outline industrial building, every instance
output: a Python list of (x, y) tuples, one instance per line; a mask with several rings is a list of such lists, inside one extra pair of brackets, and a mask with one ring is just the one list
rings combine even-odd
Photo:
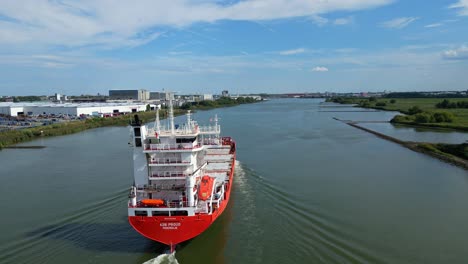
[(149, 99), (152, 100), (157, 100), (166, 101), (172, 99), (174, 99), (174, 93), (172, 92), (150, 92)]
[[(30, 116), (45, 115), (69, 115), (73, 116), (90, 115), (98, 116), (137, 112), (144, 111), (146, 110), (147, 104), (138, 104), (116, 103), (85, 103), (81, 104), (71, 103), (60, 104), (42, 103), (9, 103), (0, 103), (0, 114), (11, 116), (26, 115)], [(157, 106), (155, 105), (149, 105), (154, 110)]]
[(150, 99), (150, 92), (146, 90), (109, 90), (109, 99), (112, 100), (130, 100), (145, 101)]

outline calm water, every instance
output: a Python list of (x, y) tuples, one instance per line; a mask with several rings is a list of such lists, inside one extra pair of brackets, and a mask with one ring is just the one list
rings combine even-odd
[[(180, 263), (468, 263), (468, 172), (380, 139), (332, 119), (332, 117), (356, 120), (388, 120), (394, 114), (386, 112), (359, 113), (343, 112), (323, 112), (318, 100), (281, 100), (197, 113), (195, 119), (202, 121), (217, 113), (221, 119), (224, 134), (234, 136), (238, 144), (238, 161), (234, 191), (228, 210), (202, 235), (178, 248), (175, 258)], [(127, 191), (132, 181), (131, 149), (127, 145), (129, 134), (127, 128), (101, 128), (73, 135), (40, 140), (28, 144), (48, 146), (38, 150), (5, 150), (0, 152), (0, 263), (143, 263), (158, 256), (165, 248), (140, 236), (127, 225), (126, 216)]]

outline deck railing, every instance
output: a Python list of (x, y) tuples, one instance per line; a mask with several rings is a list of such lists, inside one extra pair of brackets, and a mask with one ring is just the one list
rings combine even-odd
[(186, 189), (185, 185), (179, 185), (161, 184), (155, 184), (151, 185), (136, 185), (137, 191), (148, 191), (150, 192), (155, 191), (161, 191), (165, 190), (174, 191), (183, 191)]
[(184, 160), (171, 158), (156, 158), (149, 160), (149, 164), (188, 164), (192, 163), (188, 160)]
[(202, 142), (203, 145), (220, 145), (221, 143), (220, 139), (203, 139)]
[(186, 207), (190, 207), (189, 203), (187, 201), (183, 201), (173, 200), (171, 201), (164, 201), (164, 204), (160, 205), (146, 205), (144, 204), (140, 201), (138, 201), (136, 206), (132, 206), (130, 201), (128, 204), (128, 207), (135, 208), (175, 208)]
[[(196, 125), (194, 126), (189, 128), (186, 126), (182, 126), (175, 129), (174, 130), (174, 134), (179, 135), (191, 135), (199, 133), (206, 134), (219, 134), (220, 132), (220, 125), (215, 125), (201, 126)], [(166, 136), (172, 134), (170, 127), (162, 126), (161, 127), (158, 134), (155, 129), (148, 129), (148, 131), (147, 135), (151, 137), (154, 135), (155, 138), (157, 134), (158, 135)]]
[(191, 173), (179, 171), (162, 171), (160, 172), (155, 172), (151, 173), (149, 177), (158, 178), (179, 177), (185, 177), (190, 176), (193, 174)]
[(196, 145), (184, 143), (179, 143), (181, 144), (144, 144), (144, 149), (147, 150), (191, 150), (200, 148), (203, 146), (200, 144), (196, 144)]

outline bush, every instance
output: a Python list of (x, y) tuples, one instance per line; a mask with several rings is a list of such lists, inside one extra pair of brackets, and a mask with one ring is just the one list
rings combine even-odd
[(187, 102), (183, 104), (180, 108), (184, 110), (188, 110), (192, 108), (192, 104), (188, 102)]
[(414, 106), (409, 109), (408, 108), (408, 113), (409, 115), (413, 115), (424, 112), (422, 111), (423, 110), (418, 107), (418, 106)]
[(374, 102), (378, 100), (374, 97), (370, 97), (369, 100), (370, 102)]
[(448, 109), (459, 108), (468, 108), (468, 101), (450, 102), (449, 100), (445, 99), (441, 102), (436, 104), (436, 108)]
[(390, 102), (391, 104), (395, 104), (396, 102), (396, 100), (395, 99), (391, 99)]
[(401, 115), (396, 115), (390, 122), (394, 123), (394, 122), (398, 123), (398, 122), (402, 123), (415, 121), (411, 118), (413, 117)]
[(415, 122), (420, 123), (433, 123), (435, 121), (433, 115), (429, 113), (425, 112), (421, 113), (419, 113), (415, 115)]
[(370, 101), (361, 101), (359, 104), (359, 106), (363, 107), (367, 108), (365, 107), (369, 107), (372, 105), (368, 102)]
[(444, 112), (435, 112), (434, 114), (433, 112), (433, 117), (435, 121), (435, 122), (439, 123), (444, 122), (453, 122), (454, 119), (454, 115), (452, 113)]
[(386, 102), (378, 102), (377, 101), (376, 106), (382, 107), (386, 106)]

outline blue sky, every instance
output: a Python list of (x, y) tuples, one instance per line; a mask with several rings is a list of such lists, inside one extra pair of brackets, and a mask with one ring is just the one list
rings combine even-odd
[(80, 1), (64, 0), (2, 0), (0, 4), (0, 95), (52, 94), (56, 92), (64, 94), (106, 94), (109, 89), (145, 89), (156, 91), (164, 89), (184, 93), (217, 93), (226, 88), (232, 93), (257, 93), (377, 91), (468, 90), (468, 0), (440, 0), (436, 1), (418, 0), (255, 0), (233, 1), (209, 0), (131, 1), (89, 0)]

